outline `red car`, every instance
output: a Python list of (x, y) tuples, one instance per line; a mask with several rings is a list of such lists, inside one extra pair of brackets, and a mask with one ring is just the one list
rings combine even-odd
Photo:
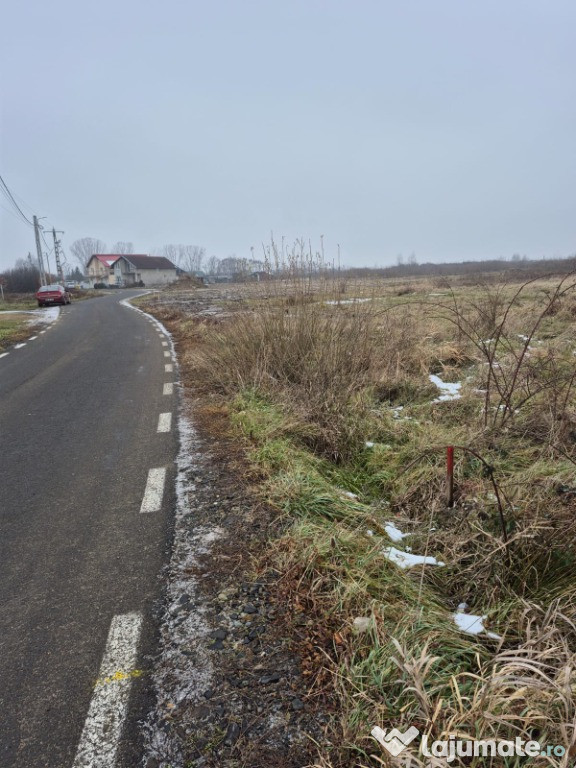
[(35, 297), (38, 302), (38, 306), (41, 307), (54, 304), (60, 304), (65, 305), (71, 303), (71, 294), (62, 285), (56, 284), (43, 286), (36, 292)]

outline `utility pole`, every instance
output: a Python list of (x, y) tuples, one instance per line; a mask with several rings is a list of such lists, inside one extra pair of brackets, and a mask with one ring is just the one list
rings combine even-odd
[(61, 241), (57, 240), (55, 227), (52, 231), (53, 234), (54, 247), (56, 266), (56, 270), (59, 278), (62, 285), (64, 285), (64, 276), (62, 264), (61, 262), (59, 249)]
[(37, 215), (33, 215), (33, 220), (37, 253), (38, 262), (40, 277), (41, 286), (46, 285), (46, 276), (40, 240), (40, 232)]

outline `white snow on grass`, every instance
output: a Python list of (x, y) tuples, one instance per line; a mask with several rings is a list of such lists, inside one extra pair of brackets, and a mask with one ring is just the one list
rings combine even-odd
[[(502, 638), (497, 634), (489, 631), (483, 626), (488, 616), (484, 615), (484, 616), (466, 613), (461, 610), (458, 610), (456, 613), (452, 614), (454, 622), (460, 630), (469, 634), (476, 635), (484, 634), (490, 638), (499, 640)], [(460, 604), (459, 609), (461, 609), (466, 604)]]
[(348, 304), (363, 303), (368, 302), (372, 300), (371, 298), (350, 298), (352, 299), (340, 300), (328, 300), (323, 303), (326, 305), (343, 305)]
[(389, 537), (393, 542), (397, 542), (401, 541), (404, 537), (411, 535), (408, 533), (403, 533), (393, 522), (389, 522), (384, 525), (385, 531)]
[(54, 322), (59, 318), (60, 312), (60, 307), (54, 306), (44, 309), (40, 309), (33, 312), (34, 316), (35, 316), (32, 322), (37, 323), (50, 324)]
[(41, 308), (34, 310), (5, 310), (0, 312), (0, 316), (10, 314), (29, 315), (28, 323), (31, 325), (42, 324), (50, 324), (56, 321), (60, 314), (60, 306), (52, 306), (47, 308)]
[(452, 383), (444, 382), (441, 378), (434, 374), (430, 374), (429, 379), (440, 391), (441, 395), (432, 402), (441, 402), (455, 400), (461, 398), (461, 389), (462, 385), (461, 382), (456, 382)]
[(388, 547), (382, 551), (382, 554), (389, 560), (401, 568), (406, 569), (419, 565), (433, 565), (443, 567), (445, 563), (436, 559), (435, 557), (429, 556), (416, 555), (411, 553), (400, 550), (394, 547)]
[(342, 496), (349, 499), (356, 500), (359, 498), (358, 495), (350, 491), (340, 488), (338, 490), (341, 496)]

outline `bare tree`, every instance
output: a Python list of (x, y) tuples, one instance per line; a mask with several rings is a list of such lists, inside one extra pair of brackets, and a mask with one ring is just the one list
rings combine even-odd
[(160, 249), (156, 249), (156, 254), (161, 255), (169, 259), (175, 266), (178, 262), (180, 251), (181, 246), (176, 244), (166, 244)]
[(201, 270), (206, 253), (205, 248), (195, 245), (188, 245), (186, 246), (180, 246), (180, 251), (177, 262), (179, 267), (189, 273), (193, 273)]
[(195, 245), (171, 244), (167, 244), (160, 248), (156, 248), (152, 250), (153, 255), (164, 256), (181, 269), (187, 272), (195, 272), (201, 270), (205, 255), (205, 248)]
[(208, 274), (213, 275), (217, 274), (218, 270), (219, 263), (219, 259), (214, 255), (209, 257), (207, 261), (207, 268)]
[(97, 238), (89, 237), (85, 237), (75, 241), (70, 245), (69, 250), (72, 255), (84, 271), (92, 255), (97, 254), (106, 253), (107, 247), (105, 243)]
[(4, 272), (2, 276), (5, 280), (8, 292), (15, 293), (31, 293), (35, 292), (40, 284), (38, 269), (31, 263), (23, 259), (18, 259), (13, 268)]
[(134, 253), (134, 247), (132, 242), (122, 241), (117, 241), (113, 246), (111, 251), (113, 254), (128, 255)]

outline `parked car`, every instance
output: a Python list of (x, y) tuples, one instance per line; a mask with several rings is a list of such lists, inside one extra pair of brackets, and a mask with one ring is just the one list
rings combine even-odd
[(77, 286), (77, 284), (73, 281), (66, 281), (64, 287), (68, 290), (72, 290), (76, 288)]
[(71, 303), (71, 294), (64, 286), (57, 284), (53, 284), (51, 285), (43, 286), (36, 292), (35, 296), (39, 307), (55, 304), (60, 304), (65, 305)]

